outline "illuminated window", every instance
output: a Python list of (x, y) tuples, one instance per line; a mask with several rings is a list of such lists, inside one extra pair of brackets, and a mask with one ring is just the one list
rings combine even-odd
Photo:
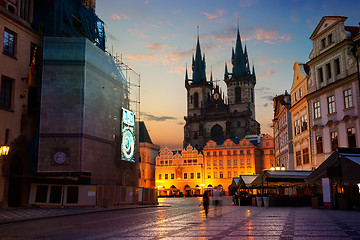
[(344, 99), (345, 109), (349, 108), (353, 106), (352, 99), (352, 93), (351, 89), (348, 89), (344, 91)]
[(303, 155), (303, 164), (308, 164), (309, 162), (309, 152), (308, 148), (304, 148), (302, 151)]
[(234, 177), (237, 177), (238, 176), (238, 172), (236, 171), (234, 171)]
[(233, 150), (233, 155), (237, 156), (235, 155), (237, 155), (237, 151), (235, 150)]
[(207, 152), (207, 156), (210, 156), (210, 152)]
[(251, 165), (251, 160), (249, 159), (247, 159), (247, 165)]
[(301, 130), (302, 132), (307, 130), (307, 115), (305, 115), (301, 117)]
[(303, 94), (302, 92), (302, 88), (300, 86), (299, 91), (299, 98), (301, 98)]
[(211, 172), (207, 172), (207, 178), (211, 178)]
[(220, 174), (220, 176), (218, 177), (223, 178), (223, 172), (220, 172), (219, 176)]
[(314, 115), (315, 119), (318, 118), (322, 117), (321, 116), (320, 107), (320, 101), (318, 101), (314, 103)]
[(227, 154), (228, 156), (231, 155), (231, 151), (227, 151)]
[(210, 166), (211, 165), (211, 161), (209, 160), (207, 160), (207, 166)]
[(328, 113), (331, 114), (335, 113), (336, 112), (335, 103), (335, 96), (333, 95), (329, 97), (328, 98)]
[(331, 145), (332, 151), (335, 151), (338, 146), (338, 133), (336, 132), (331, 132)]
[(191, 173), (190, 174), (190, 179), (194, 179), (195, 177), (193, 172)]
[(240, 159), (240, 165), (244, 165), (244, 159)]
[(217, 160), (213, 160), (213, 166), (217, 166)]
[(214, 178), (217, 178), (217, 172), (214, 172)]
[(219, 160), (219, 166), (223, 166), (223, 160)]
[(4, 38), (3, 53), (4, 53), (11, 56), (15, 56), (15, 48), (16, 34), (13, 32), (7, 29), (5, 29), (4, 32)]
[(158, 179), (161, 180), (162, 178), (162, 174), (159, 174), (159, 175)]
[(173, 173), (171, 173), (171, 179), (175, 179), (175, 174)]
[(200, 179), (201, 177), (201, 176), (200, 172), (197, 172), (197, 179)]
[(323, 153), (323, 147), (322, 140), (322, 136), (316, 136), (316, 144), (317, 154), (322, 153)]
[(270, 150), (270, 154), (273, 155), (274, 154), (273, 150)]
[(185, 179), (188, 179), (188, 173), (184, 173), (183, 177), (184, 176), (183, 178)]
[(219, 156), (222, 156), (222, 151), (220, 151), (219, 154)]
[(301, 151), (297, 151), (296, 154), (296, 165), (299, 166), (300, 166), (302, 161), (301, 160)]
[(230, 166), (231, 164), (231, 159), (228, 159), (227, 161), (227, 165)]
[(217, 156), (217, 152), (215, 150), (213, 153), (213, 156)]
[(356, 128), (352, 127), (347, 129), (348, 135), (348, 147), (351, 148), (355, 148), (356, 146), (356, 140), (355, 129)]
[(231, 171), (228, 171), (228, 178), (231, 178)]
[(250, 150), (247, 150), (247, 155), (250, 155)]
[(234, 164), (232, 165), (237, 166), (237, 159), (234, 159), (233, 162)]

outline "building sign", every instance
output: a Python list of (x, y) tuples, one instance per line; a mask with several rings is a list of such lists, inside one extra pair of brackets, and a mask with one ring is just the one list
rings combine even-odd
[(124, 108), (122, 108), (122, 114), (121, 129), (122, 133), (121, 152), (121, 159), (125, 161), (135, 162), (134, 158), (135, 152), (135, 114), (131, 111)]

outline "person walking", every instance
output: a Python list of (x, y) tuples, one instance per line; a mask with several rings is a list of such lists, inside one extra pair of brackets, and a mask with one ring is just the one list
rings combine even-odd
[[(215, 210), (215, 216), (221, 216), (221, 193), (217, 187), (214, 193)], [(217, 213), (219, 212), (220, 214)]]
[(203, 195), (203, 205), (205, 212), (206, 217), (207, 217), (209, 208), (209, 203), (210, 201), (208, 191), (205, 191)]

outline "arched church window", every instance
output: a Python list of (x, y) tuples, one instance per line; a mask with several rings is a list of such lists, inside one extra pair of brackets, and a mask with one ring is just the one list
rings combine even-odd
[(235, 102), (237, 103), (241, 103), (241, 88), (240, 87), (236, 87), (235, 90)]
[(197, 92), (195, 92), (194, 95), (194, 107), (197, 107), (195, 108), (199, 107), (199, 96)]
[(216, 124), (214, 127), (212, 127), (210, 135), (211, 133), (211, 140), (215, 141), (216, 142), (224, 138), (223, 129), (220, 125)]

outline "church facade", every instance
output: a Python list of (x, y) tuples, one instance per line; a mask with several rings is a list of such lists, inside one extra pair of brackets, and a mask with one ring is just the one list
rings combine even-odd
[(187, 92), (187, 116), (184, 117), (186, 123), (184, 127), (184, 140), (183, 145), (185, 149), (189, 144), (201, 151), (209, 140), (218, 141), (236, 137), (241, 139), (250, 134), (260, 134), (260, 125), (255, 119), (255, 98), (254, 91), (256, 80), (254, 67), (250, 70), (246, 46), (243, 50), (239, 31), (238, 29), (235, 50), (232, 48), (232, 72), (229, 72), (225, 62), (225, 68), (224, 81), (227, 87), (226, 94), (213, 82), (211, 74), (209, 82), (206, 77), (206, 71), (205, 55), (201, 54), (199, 36), (197, 40), (196, 52), (192, 59), (192, 79), (188, 78), (188, 73), (186, 68), (185, 85)]

